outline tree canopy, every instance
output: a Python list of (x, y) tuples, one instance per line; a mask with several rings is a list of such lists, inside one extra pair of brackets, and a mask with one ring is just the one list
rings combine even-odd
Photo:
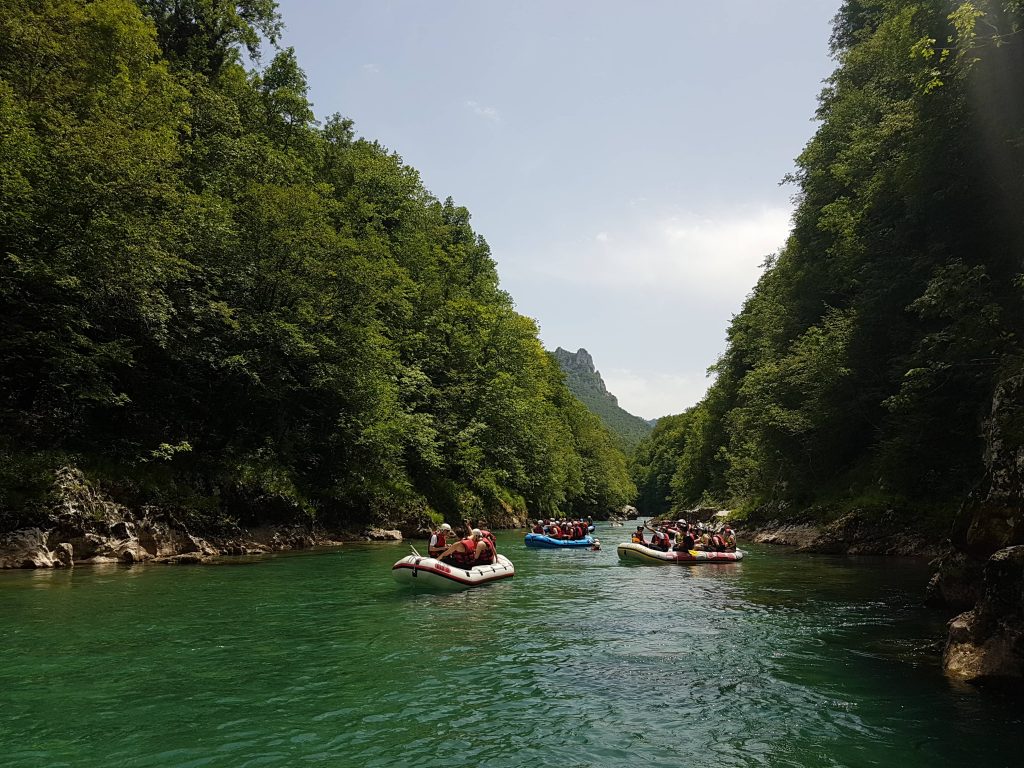
[[(872, 503), (955, 507), (983, 474), (982, 424), (999, 381), (1022, 368), (1024, 211), (1024, 44), (1019, 2), (968, 2), (955, 7), (941, 0), (846, 0), (835, 19), (832, 48), (838, 66), (821, 93), (817, 132), (796, 162), (797, 207), (788, 243), (772, 259), (728, 331), (727, 348), (712, 370), (717, 378), (702, 402), (684, 416), (678, 428), (656, 431), (634, 471), (642, 498), (652, 494), (682, 507), (710, 500), (755, 509), (804, 509), (814, 505)], [(669, 466), (676, 468), (665, 490)]]
[(516, 313), (500, 285), (487, 242), (472, 230), (467, 209), (435, 198), (396, 153), (355, 134), (352, 122), (335, 115), (318, 124), (308, 101), (306, 80), (293, 49), (273, 49), (264, 66), (247, 72), (240, 51), (274, 42), (281, 26), (272, 0), (229, 2), (218, 0), (0, 0), (0, 510), (5, 528), (21, 524), (57, 466), (73, 462), (124, 499), (185, 509), (200, 519), (252, 521), (359, 521), (401, 510), (471, 515), (497, 509), (600, 513), (628, 502), (634, 493), (622, 455), (600, 423), (569, 394), (557, 365), (541, 348), (534, 322)]

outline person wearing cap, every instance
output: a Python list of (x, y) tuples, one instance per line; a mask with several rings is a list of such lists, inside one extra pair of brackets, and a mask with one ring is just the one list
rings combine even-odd
[(438, 528), (433, 531), (428, 546), (428, 556), (436, 558), (442, 552), (447, 548), (447, 537), (453, 534), (451, 526), (446, 523), (442, 523)]

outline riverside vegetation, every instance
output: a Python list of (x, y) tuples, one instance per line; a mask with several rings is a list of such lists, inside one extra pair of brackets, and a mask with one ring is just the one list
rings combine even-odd
[(44, 0), (0, 0), (0, 532), (51, 524), (59, 486), (94, 499), (83, 483), (122, 505), (204, 535), (264, 525), (422, 527), (444, 515), (516, 522), (528, 512), (604, 516), (635, 494), (622, 453), (596, 418), (569, 393), (557, 363), (541, 347), (534, 321), (518, 314), (500, 285), (486, 241), (472, 230), (467, 209), (429, 194), (416, 171), (379, 143), (356, 137), (352, 123), (338, 115), (316, 122), (296, 53), (274, 46), (282, 26), (273, 0)]
[[(934, 543), (949, 536), (951, 545), (935, 581), (935, 598), (968, 608), (981, 596), (986, 558), (1004, 547), (1024, 544), (1024, 421), (1021, 417), (1024, 370), (1024, 264), (1024, 38), (1021, 2), (925, 2), (910, 0), (846, 0), (835, 18), (831, 46), (838, 65), (820, 96), (819, 128), (798, 160), (795, 224), (784, 249), (766, 260), (763, 275), (729, 328), (727, 349), (711, 370), (716, 378), (702, 402), (682, 414), (661, 419), (632, 461), (642, 507), (653, 512), (711, 502), (738, 508), (750, 527), (800, 521), (832, 526), (850, 539), (866, 538), (882, 551), (910, 529)], [(1023, 550), (995, 567), (992, 578), (1012, 587), (998, 614), (1015, 628), (1003, 637), (1015, 650), (1003, 671), (1024, 675)]]
[(1024, 547), (1024, 392), (1024, 276), (1024, 130), (1022, 0), (845, 0), (836, 18), (831, 47), (839, 63), (820, 99), (818, 131), (798, 160), (794, 230), (734, 319), (708, 395), (692, 410), (662, 419), (632, 457), (632, 478), (612, 437), (568, 390), (562, 372), (500, 286), (486, 242), (471, 229), (467, 210), (427, 192), (415, 170), (338, 116), (316, 123), (296, 54), (273, 46), (281, 27), (273, 0), (0, 0), (0, 531), (57, 525), (64, 539), (89, 542), (88, 518), (129, 539), (128, 514), (144, 521), (149, 539), (184, 540), (201, 553), (206, 545), (194, 536), (265, 525), (343, 527), (406, 522), (414, 528), (446, 514), (520, 523), (528, 512), (601, 516), (638, 495), (646, 514), (711, 502), (736, 508), (750, 525), (814, 521), (854, 533), (917, 530), (953, 541), (933, 584), (936, 599), (976, 609), (957, 619), (946, 665), (984, 674), (1024, 673)]

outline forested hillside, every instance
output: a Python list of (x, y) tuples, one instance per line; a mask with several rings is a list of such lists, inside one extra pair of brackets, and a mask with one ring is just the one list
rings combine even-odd
[[(500, 285), (487, 243), (470, 227), (468, 210), (428, 192), (415, 169), (374, 141), (358, 138), (350, 121), (336, 115), (316, 122), (296, 52), (273, 47), (282, 25), (272, 0), (92, 0), (0, 1), (0, 530), (29, 524), (42, 513), (55, 470), (71, 464), (125, 503), (171, 508), (196, 523), (365, 520), (411, 510), (470, 516), (498, 510), (597, 514), (627, 502), (634, 495), (622, 455), (598, 422), (567, 390), (562, 373), (541, 347), (534, 322), (516, 313)], [(258, 66), (246, 71), (242, 51)]]
[(630, 454), (642, 439), (651, 433), (652, 426), (643, 419), (628, 412), (619, 405), (616, 397), (608, 391), (600, 374), (596, 369), (591, 355), (584, 348), (573, 353), (558, 347), (553, 354), (566, 376), (566, 382), (571, 392), (593, 413), (598, 416), (607, 429), (615, 436), (620, 447)]
[(951, 3), (919, 0), (846, 0), (836, 17), (831, 43), (838, 67), (820, 95), (819, 128), (798, 160), (794, 177), (797, 205), (792, 232), (729, 327), (726, 350), (713, 368), (717, 378), (704, 399), (687, 413), (660, 422), (649, 442), (640, 448), (632, 469), (644, 501), (682, 507), (709, 500), (741, 507), (757, 515), (829, 517), (847, 509), (927, 510), (945, 533), (955, 508), (984, 475), (982, 428), (1001, 382), (1022, 371), (1024, 212), (1024, 42), (1020, 2)]

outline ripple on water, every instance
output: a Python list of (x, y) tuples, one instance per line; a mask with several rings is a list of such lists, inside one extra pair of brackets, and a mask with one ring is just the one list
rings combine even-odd
[(697, 761), (727, 766), (925, 765), (983, 754), (988, 765), (1011, 765), (1024, 732), (1018, 709), (973, 690), (947, 685), (935, 664), (944, 624), (916, 604), (923, 572), (827, 557), (788, 557), (763, 547), (739, 564), (670, 568), (620, 565), (611, 546), (597, 553), (526, 550), (517, 536), (498, 541), (517, 564), (516, 578), (478, 590), (454, 594), (419, 594), (400, 589), (390, 580), (389, 566), (406, 552), (405, 546), (366, 545), (320, 554), (268, 558), (245, 568), (78, 570), (51, 580), (9, 579), (2, 585), (0, 753), (13, 768), (43, 765), (215, 766), (323, 764), (373, 766), (671, 766)]

